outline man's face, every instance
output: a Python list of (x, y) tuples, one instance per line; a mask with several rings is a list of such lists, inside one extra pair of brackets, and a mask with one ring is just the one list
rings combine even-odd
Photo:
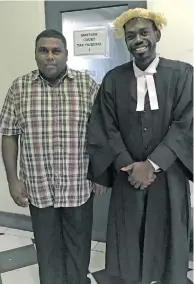
[(66, 48), (61, 40), (56, 38), (40, 38), (38, 42), (37, 43), (35, 55), (35, 60), (36, 58), (37, 65), (42, 74), (49, 80), (54, 80), (56, 79), (65, 71), (66, 67), (67, 57), (68, 53)]
[(129, 22), (125, 24), (125, 39), (128, 49), (133, 56), (134, 56), (136, 60), (148, 60), (154, 56), (156, 52), (156, 43), (159, 42), (160, 38), (161, 35), (159, 30), (155, 30), (154, 27), (153, 22), (149, 20), (141, 18), (136, 18), (129, 21)]

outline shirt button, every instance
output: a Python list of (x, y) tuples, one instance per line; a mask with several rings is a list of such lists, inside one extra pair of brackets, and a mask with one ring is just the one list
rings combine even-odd
[(148, 145), (147, 145), (143, 148), (148, 149)]
[(144, 132), (145, 132), (149, 129), (146, 128), (144, 128)]

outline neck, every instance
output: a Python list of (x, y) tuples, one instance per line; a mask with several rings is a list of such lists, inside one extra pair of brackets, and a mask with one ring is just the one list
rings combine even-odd
[(138, 68), (143, 71), (145, 71), (148, 67), (153, 61), (156, 57), (156, 53), (155, 52), (152, 56), (143, 60), (142, 59), (138, 60), (140, 59), (135, 59), (135, 63)]
[(64, 71), (63, 71), (55, 78), (48, 78), (39, 70), (40, 75), (51, 85), (54, 86), (58, 85), (58, 84), (63, 77), (63, 75), (64, 77), (67, 71), (67, 66)]

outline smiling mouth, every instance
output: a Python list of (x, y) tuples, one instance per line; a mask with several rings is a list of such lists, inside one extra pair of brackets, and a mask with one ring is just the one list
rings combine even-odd
[(141, 47), (137, 47), (133, 50), (137, 53), (140, 53), (145, 52), (148, 48), (148, 46), (145, 46)]

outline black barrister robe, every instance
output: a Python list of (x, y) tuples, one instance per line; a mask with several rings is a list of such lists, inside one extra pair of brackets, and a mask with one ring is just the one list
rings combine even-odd
[[(112, 187), (112, 194), (110, 202), (107, 236), (107, 244), (106, 267), (107, 272), (128, 281), (142, 281), (142, 284), (149, 284), (155, 280), (160, 280), (165, 284), (187, 284), (188, 259), (189, 249), (190, 192), (188, 178), (192, 178), (193, 162), (193, 145), (192, 141), (193, 115), (193, 67), (185, 63), (160, 58), (160, 62), (157, 68), (157, 72), (154, 76), (159, 104), (159, 110), (151, 111), (148, 94), (145, 101), (145, 110), (141, 112), (136, 112), (137, 100), (137, 87), (132, 62), (117, 67), (109, 72), (104, 78), (92, 111), (88, 132), (88, 148), (90, 156), (90, 164), (87, 178), (103, 186)], [(161, 172), (157, 174), (157, 180), (145, 191), (138, 190), (129, 184), (127, 173), (121, 172), (121, 168), (134, 162), (143, 161), (148, 158), (161, 167)]]

